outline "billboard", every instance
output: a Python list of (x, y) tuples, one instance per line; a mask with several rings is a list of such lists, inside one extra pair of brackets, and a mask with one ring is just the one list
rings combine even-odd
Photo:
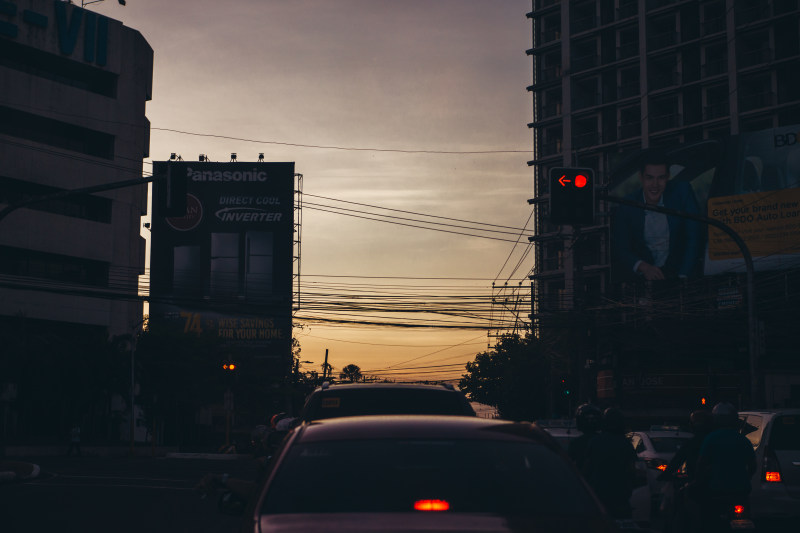
[[(705, 216), (727, 224), (743, 239), (751, 253), (756, 271), (800, 267), (800, 126), (790, 126), (669, 147), (659, 150), (644, 150), (628, 154), (612, 172), (609, 185), (609, 195), (653, 204), (691, 214)], [(628, 206), (612, 205), (610, 250), (612, 281), (676, 279), (745, 271), (744, 259), (738, 247), (723, 231), (702, 222)], [(652, 161), (653, 156), (666, 158), (666, 167), (658, 161)]]
[[(231, 163), (171, 161), (154, 163), (154, 174), (186, 180), (186, 210), (183, 216), (169, 217), (163, 201), (154, 201), (151, 224), (150, 311), (151, 320), (170, 324), (186, 332), (211, 332), (237, 353), (260, 358), (283, 359), (289, 357), (292, 331), (291, 316), (292, 304), (294, 163)], [(153, 185), (154, 199), (166, 197), (167, 180), (156, 180)]]

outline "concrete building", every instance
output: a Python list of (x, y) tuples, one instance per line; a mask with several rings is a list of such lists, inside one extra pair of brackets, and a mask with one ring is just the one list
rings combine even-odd
[[(570, 313), (581, 318), (589, 334), (574, 368), (595, 370), (584, 376), (584, 387), (603, 398), (603, 372), (614, 374), (609, 398), (619, 399), (625, 381), (620, 374), (632, 364), (642, 379), (628, 379), (629, 384), (644, 383), (651, 377), (664, 377), (666, 368), (690, 368), (682, 361), (647, 363), (624, 361), (616, 338), (601, 338), (608, 325), (621, 326), (626, 335), (654, 318), (631, 312), (644, 294), (618, 293), (610, 278), (610, 203), (600, 202), (594, 224), (577, 227), (551, 225), (548, 219), (549, 169), (555, 167), (587, 167), (595, 170), (598, 192), (606, 192), (613, 171), (627, 155), (643, 148), (670, 147), (800, 124), (800, 93), (796, 89), (797, 67), (800, 54), (800, 10), (797, 0), (719, 0), (699, 1), (634, 0), (534, 0), (528, 17), (532, 24), (532, 47), (526, 53), (532, 58), (533, 84), (528, 87), (533, 99), (533, 119), (529, 126), (533, 133), (533, 194), (529, 202), (535, 209), (535, 258), (532, 279), (533, 327), (548, 327), (559, 314)], [(706, 306), (697, 316), (704, 317), (723, 312), (720, 276), (693, 287)], [(790, 394), (786, 385), (786, 394), (769, 405), (800, 400), (797, 384)], [(788, 271), (775, 284), (794, 287), (797, 271)], [(741, 281), (725, 278), (722, 284), (733, 288), (741, 304)], [(710, 375), (716, 370), (705, 361), (694, 370)], [(797, 309), (790, 296), (797, 289), (786, 290), (784, 305)], [(699, 398), (709, 388), (701, 383), (692, 394)], [(636, 339), (644, 344), (654, 337), (648, 333)], [(792, 344), (785, 339), (771, 345), (784, 348)], [(679, 287), (672, 295), (688, 296)], [(693, 339), (698, 351), (709, 351)], [(730, 324), (737, 323), (738, 317), (730, 316)], [(761, 294), (774, 292), (766, 286)]]
[[(145, 104), (151, 98), (153, 51), (140, 33), (116, 21), (65, 2), (49, 0), (0, 1), (0, 202), (3, 206), (50, 193), (132, 179), (142, 175), (143, 158), (149, 155), (149, 123), (145, 115)], [(138, 278), (145, 268), (145, 240), (140, 236), (141, 218), (147, 207), (147, 186), (136, 186), (94, 194), (86, 194), (40, 203), (13, 212), (0, 221), (0, 321), (19, 316), (46, 324), (61, 323), (73, 328), (102, 328), (110, 335), (130, 334), (142, 319), (142, 302), (137, 299)]]
[[(40, 442), (60, 442), (73, 422), (81, 424), (87, 439), (112, 438), (105, 429), (114, 426), (119, 413), (109, 411), (111, 393), (128, 390), (125, 374), (130, 347), (123, 343), (111, 346), (109, 339), (135, 333), (142, 322), (143, 303), (139, 296), (139, 278), (145, 271), (145, 240), (141, 237), (142, 217), (147, 211), (147, 186), (142, 185), (99, 192), (69, 195), (15, 209), (0, 219), (0, 388), (0, 444), (18, 439)], [(118, 22), (67, 2), (48, 0), (1, 0), (0, 5), (0, 210), (42, 196), (140, 178), (149, 147), (149, 124), (144, 111), (152, 89), (153, 51), (140, 33)]]

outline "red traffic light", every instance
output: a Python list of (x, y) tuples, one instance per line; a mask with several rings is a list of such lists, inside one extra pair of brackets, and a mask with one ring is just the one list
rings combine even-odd
[(576, 187), (581, 188), (585, 187), (587, 185), (588, 181), (585, 175), (580, 174), (575, 177), (575, 179), (574, 183)]

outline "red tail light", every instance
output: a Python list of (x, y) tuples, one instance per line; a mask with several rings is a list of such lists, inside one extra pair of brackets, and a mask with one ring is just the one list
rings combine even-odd
[(743, 514), (744, 512), (744, 506), (740, 505), (735, 505), (734, 508), (734, 513), (738, 516)]
[(782, 482), (778, 460), (774, 452), (769, 448), (765, 451), (763, 468), (764, 476), (763, 481), (773, 483), (778, 483)]
[(416, 501), (414, 505), (414, 509), (418, 511), (448, 511), (450, 506), (448, 501), (443, 500), (429, 499), (424, 500), (420, 500)]

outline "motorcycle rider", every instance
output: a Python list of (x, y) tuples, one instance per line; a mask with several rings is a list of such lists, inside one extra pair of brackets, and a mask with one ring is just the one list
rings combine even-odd
[(748, 506), (751, 487), (751, 479), (756, 469), (756, 460), (752, 443), (738, 431), (740, 424), (737, 410), (734, 405), (728, 402), (719, 402), (712, 411), (714, 429), (703, 441), (698, 458), (696, 472), (696, 483), (700, 508), (700, 522), (703, 531), (715, 531), (728, 526), (727, 521), (721, 521), (720, 516), (729, 515), (735, 504)]
[(567, 451), (570, 457), (578, 468), (582, 471), (584, 464), (588, 445), (592, 438), (597, 435), (600, 429), (603, 413), (597, 406), (589, 403), (583, 403), (576, 410), (575, 416), (577, 429), (583, 433), (574, 439), (570, 440)]
[(635, 481), (637, 455), (625, 434), (625, 419), (623, 414), (618, 408), (608, 407), (603, 413), (601, 432), (593, 437), (588, 444), (583, 471), (585, 478), (612, 517), (617, 520), (631, 519), (632, 515), (630, 501)]
[(693, 411), (690, 415), (690, 425), (693, 436), (684, 443), (680, 447), (658, 479), (672, 483), (673, 496), (671, 509), (664, 509), (665, 531), (695, 531), (699, 527), (698, 520), (698, 506), (693, 490), (695, 486), (697, 461), (703, 441), (713, 428), (712, 413), (705, 409)]

